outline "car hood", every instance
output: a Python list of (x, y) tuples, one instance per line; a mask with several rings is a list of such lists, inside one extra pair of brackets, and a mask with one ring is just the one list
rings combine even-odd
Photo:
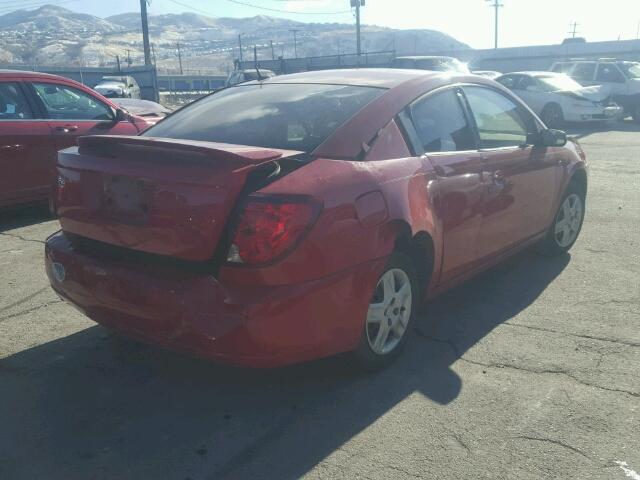
[(572, 90), (568, 90), (558, 91), (557, 93), (564, 94), (580, 100), (586, 100), (594, 102), (600, 102), (607, 99), (611, 94), (611, 89), (607, 86), (602, 85), (598, 86), (583, 87), (578, 89)]
[(157, 103), (150, 101), (138, 99), (113, 99), (114, 103), (128, 111), (130, 113), (139, 116), (163, 116), (172, 112), (168, 109)]

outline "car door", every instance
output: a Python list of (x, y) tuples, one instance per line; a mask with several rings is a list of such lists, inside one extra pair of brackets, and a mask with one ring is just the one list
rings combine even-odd
[(53, 134), (57, 150), (76, 145), (78, 136), (114, 134), (118, 135), (134, 135), (138, 134), (138, 128), (131, 122), (127, 120), (117, 120), (114, 109), (98, 97), (86, 91), (64, 83), (49, 81), (38, 81), (30, 84), (33, 93), (39, 104), (44, 118), (46, 118)]
[(595, 80), (595, 84), (608, 86), (615, 100), (624, 105), (627, 105), (628, 87), (625, 75), (620, 70), (614, 63), (600, 62), (598, 64)]
[(47, 198), (50, 186), (53, 181), (53, 174), (55, 151), (50, 128), (47, 122), (38, 121), (35, 117), (34, 110), (19, 79), (0, 81), (0, 169), (0, 206), (5, 206), (38, 200), (43, 200)]
[(538, 126), (533, 116), (514, 99), (501, 92), (485, 86), (476, 85), (462, 87), (477, 130), (480, 153), (482, 157), (485, 194), (482, 210), (482, 222), (478, 238), (477, 248), (481, 257), (495, 255), (512, 247), (516, 244), (546, 230), (557, 191), (561, 171), (557, 152), (552, 149), (531, 146), (530, 139), (538, 137)]
[(461, 101), (461, 93), (453, 87), (428, 94), (411, 104), (407, 110), (413, 132), (410, 136), (415, 150), (425, 154), (437, 174), (437, 194), (435, 200), (436, 211), (441, 223), (444, 249), (440, 282), (445, 282), (468, 270), (477, 259), (476, 243), (482, 219), (481, 210), (483, 199), (483, 186), (481, 180), (483, 165), (481, 156), (477, 150), (475, 137)]

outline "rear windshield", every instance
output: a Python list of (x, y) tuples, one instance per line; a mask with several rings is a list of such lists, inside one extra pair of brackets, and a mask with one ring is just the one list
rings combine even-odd
[(239, 85), (222, 90), (178, 111), (144, 133), (145, 136), (207, 141), (311, 152), (359, 110), (383, 93), (385, 89), (356, 86), (305, 84), (255, 84), (251, 85)]

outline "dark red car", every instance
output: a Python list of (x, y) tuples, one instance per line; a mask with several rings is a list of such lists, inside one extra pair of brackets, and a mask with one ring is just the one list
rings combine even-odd
[(225, 89), (188, 106), (137, 137), (86, 137), (59, 155), (55, 206), (63, 229), (46, 240), (46, 270), (55, 291), (95, 321), (137, 339), (241, 365), (271, 367), (351, 351), (367, 367), (383, 366), (397, 355), (406, 340), (420, 300), (438, 294), (528, 246), (538, 244), (549, 253), (562, 254), (574, 244), (583, 221), (587, 181), (584, 153), (561, 132), (547, 129), (528, 107), (494, 81), (476, 76), (421, 71), (380, 69), (312, 72), (279, 77)]
[(8, 206), (47, 199), (55, 176), (54, 172), (58, 150), (75, 145), (78, 136), (103, 134), (136, 135), (149, 125), (144, 119), (127, 114), (113, 103), (82, 84), (66, 78), (36, 72), (0, 70), (0, 167), (2, 171), (0, 178), (0, 208)]

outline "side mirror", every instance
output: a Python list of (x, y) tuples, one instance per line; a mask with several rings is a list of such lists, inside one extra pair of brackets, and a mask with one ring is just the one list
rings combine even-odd
[(541, 146), (548, 147), (561, 147), (567, 144), (567, 135), (564, 131), (552, 129), (546, 129), (541, 131), (540, 138), (540, 142)]
[(119, 108), (115, 110), (114, 121), (114, 122), (129, 121), (130, 121), (130, 115), (124, 110), (120, 108)]

